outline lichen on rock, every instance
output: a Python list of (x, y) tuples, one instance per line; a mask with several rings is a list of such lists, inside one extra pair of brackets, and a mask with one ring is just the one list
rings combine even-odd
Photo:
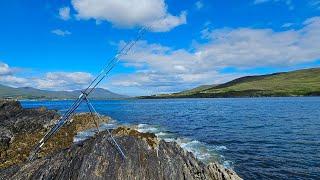
[(158, 139), (154, 133), (147, 133), (149, 132), (143, 133), (138, 131), (134, 129), (132, 129), (128, 127), (121, 126), (111, 132), (116, 136), (129, 136), (127, 135), (141, 139), (147, 142), (147, 143), (152, 149), (156, 149), (157, 148), (159, 144), (159, 140)]
[(106, 179), (178, 179), (203, 180), (207, 179), (226, 180), (240, 180), (241, 178), (232, 171), (228, 170), (221, 166), (214, 163), (208, 166), (196, 159), (192, 153), (187, 152), (174, 142), (159, 141), (158, 148), (158, 153), (151, 149), (144, 139), (139, 137), (123, 134), (114, 136), (124, 152), (127, 158), (123, 159), (110, 139), (110, 135), (106, 132), (101, 132), (96, 136), (84, 141), (82, 144), (73, 144), (69, 149), (62, 150), (44, 158), (41, 158), (34, 161), (22, 164), (18, 167), (13, 167), (6, 170), (0, 177), (14, 179)]
[[(23, 109), (18, 102), (11, 101), (7, 102), (0, 101), (0, 107), (2, 106), (0, 113), (0, 117), (7, 117), (2, 119), (0, 126), (1, 133), (0, 134), (0, 168), (4, 168), (21, 163), (26, 161), (32, 150), (39, 141), (51, 127), (52, 127), (59, 117), (56, 111), (50, 111), (45, 108), (31, 109)], [(73, 143), (74, 136), (79, 132), (88, 129), (94, 128), (98, 125), (95, 123), (109, 122), (109, 117), (103, 117), (101, 121), (94, 115), (87, 113), (73, 115), (71, 123), (68, 123), (46, 142), (38, 154), (39, 157), (43, 157), (63, 149), (70, 147)]]
[[(90, 114), (79, 114), (72, 117), (71, 123), (66, 124), (62, 129), (45, 144), (39, 154), (39, 158), (33, 161), (25, 162), (32, 148), (53, 124), (58, 116), (56, 112), (43, 109), (37, 110), (26, 110), (21, 108), (19, 104), (12, 104), (3, 108), (7, 110), (11, 109), (11, 114), (0, 110), (0, 117), (5, 117), (0, 124), (0, 128), (7, 129), (0, 136), (10, 138), (9, 146), (6, 142), (4, 137), (2, 142), (3, 146), (1, 150), (0, 179), (95, 179), (198, 179), (237, 180), (242, 179), (234, 172), (229, 170), (218, 164), (214, 163), (207, 165), (196, 159), (193, 154), (184, 150), (176, 142), (171, 142), (159, 141), (154, 133), (142, 133), (136, 130), (125, 127), (120, 127), (112, 131), (114, 137), (126, 155), (125, 159), (122, 158), (110, 137), (107, 131), (103, 131), (81, 143), (73, 143), (73, 138), (77, 132), (97, 127)], [(17, 132), (12, 130), (16, 122), (17, 117), (21, 119), (19, 126), (22, 132)], [(33, 124), (42, 123), (36, 128), (23, 124), (23, 122), (27, 123), (31, 120)], [(102, 121), (106, 122), (110, 119), (105, 117)], [(27, 120), (22, 122), (21, 118)]]

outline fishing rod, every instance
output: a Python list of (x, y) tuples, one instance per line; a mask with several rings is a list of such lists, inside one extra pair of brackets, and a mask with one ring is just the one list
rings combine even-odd
[[(69, 122), (70, 117), (81, 104), (84, 100), (88, 103), (89, 103), (88, 99), (87, 98), (95, 89), (116, 65), (120, 60), (120, 56), (121, 57), (128, 54), (128, 53), (134, 46), (143, 36), (147, 31), (150, 28), (146, 27), (142, 27), (139, 31), (135, 39), (124, 45), (121, 49), (107, 64), (101, 71), (99, 75), (91, 82), (85, 90), (81, 91), (81, 93), (79, 96), (64, 114), (55, 124), (44, 136), (38, 143), (30, 154), (29, 159), (29, 160), (33, 160), (44, 144), (56, 133), (60, 130), (62, 126)], [(108, 129), (108, 132), (111, 137), (113, 142), (115, 143), (118, 150), (124, 158), (126, 157), (118, 144), (115, 140), (112, 135)], [(91, 104), (89, 106), (95, 110)], [(100, 116), (97, 117), (101, 118)]]

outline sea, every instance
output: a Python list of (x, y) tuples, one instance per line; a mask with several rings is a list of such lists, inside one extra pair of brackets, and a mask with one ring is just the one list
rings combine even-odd
[[(110, 116), (113, 120), (108, 124), (103, 124), (103, 128), (114, 128), (120, 125), (126, 125), (134, 127), (142, 132), (152, 132), (165, 141), (175, 141), (184, 149), (193, 153), (197, 158), (205, 163), (218, 162), (227, 168), (232, 169), (244, 179), (320, 179), (320, 97), (283, 97), (271, 98), (234, 98), (200, 99), (143, 99), (121, 100), (91, 101), (96, 110), (102, 115)], [(65, 112), (72, 102), (66, 101), (22, 101), (22, 105), (26, 108), (31, 108), (44, 106), (48, 108), (57, 110), (61, 113)], [(92, 135), (92, 131), (80, 133), (75, 137), (75, 141), (80, 141)], [(81, 105), (77, 112), (88, 112), (87, 105)]]

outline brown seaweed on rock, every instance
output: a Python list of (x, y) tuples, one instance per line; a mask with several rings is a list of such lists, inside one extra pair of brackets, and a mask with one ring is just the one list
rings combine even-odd
[(155, 134), (153, 133), (147, 133), (149, 132), (143, 133), (138, 131), (134, 129), (132, 129), (128, 127), (125, 127), (121, 126), (123, 127), (119, 127), (111, 132), (117, 136), (129, 136), (127, 135), (141, 139), (147, 142), (150, 147), (154, 149), (156, 149), (159, 143), (159, 142)]
[[(0, 151), (1, 155), (0, 164), (0, 168), (5, 168), (17, 164), (24, 162), (29, 156), (31, 151), (48, 130), (54, 123), (59, 116), (55, 112), (51, 117), (55, 119), (46, 118), (48, 121), (36, 126), (38, 128), (27, 128), (30, 122), (34, 124), (34, 119), (39, 117), (43, 117), (47, 113), (54, 113), (49, 111), (44, 108), (40, 108), (36, 110), (30, 110), (22, 109), (20, 105), (15, 102), (11, 102), (10, 106), (13, 106), (17, 108), (12, 107), (7, 109), (11, 109), (20, 114), (24, 114), (25, 118), (24, 119), (30, 121), (19, 121), (20, 126), (20, 130), (14, 133), (9, 130), (5, 128), (8, 132), (8, 134), (11, 133), (11, 137), (7, 145), (1, 145)], [(71, 146), (73, 142), (74, 136), (79, 132), (96, 127), (95, 121), (101, 123), (98, 118), (88, 113), (80, 113), (82, 114), (77, 114), (72, 117), (71, 122), (67, 124), (63, 127), (46, 143), (38, 154), (39, 157), (44, 157), (48, 155)], [(12, 122), (18, 123), (19, 118), (11, 114), (11, 118), (16, 118), (16, 121), (12, 120)], [(108, 122), (109, 118), (103, 116), (102, 121), (104, 122)]]
[[(130, 132), (128, 134), (122, 133), (114, 136), (126, 155), (126, 159), (123, 159), (110, 140), (110, 135), (106, 132), (102, 132), (95, 136), (89, 139), (84, 141), (80, 144), (74, 144), (69, 148), (40, 159), (7, 169), (3, 173), (0, 177), (17, 180), (24, 179), (99, 179), (117, 179), (121, 180), (134, 179), (171, 179), (204, 180), (208, 179), (225, 180), (238, 180), (242, 179), (237, 174), (230, 170), (224, 168), (223, 166), (213, 163), (206, 165), (195, 158), (193, 154), (184, 150), (176, 142), (169, 142), (159, 141), (157, 149), (150, 148), (148, 143), (145, 141), (144, 134), (140, 134), (137, 131), (121, 127), (117, 132)], [(133, 133), (133, 136), (129, 134)]]
[[(58, 116), (56, 112), (43, 109), (26, 110), (21, 108), (19, 104), (13, 104), (0, 109), (0, 115), (1, 119), (0, 128), (7, 130), (0, 134), (3, 146), (1, 150), (0, 179), (11, 179), (15, 180), (30, 179), (124, 179), (193, 179), (239, 180), (241, 179), (235, 172), (229, 170), (218, 164), (214, 163), (207, 165), (196, 159), (193, 154), (184, 150), (176, 142), (171, 142), (159, 141), (154, 133), (141, 133), (136, 130), (125, 127), (120, 127), (112, 131), (116, 140), (124, 151), (127, 159), (123, 159), (110, 139), (110, 135), (104, 131), (80, 143), (74, 144), (73, 139), (77, 132), (92, 128), (96, 126), (90, 114), (81, 114), (73, 116), (72, 121), (64, 126), (56, 135), (45, 144), (39, 155), (40, 158), (30, 162), (25, 161), (29, 154), (31, 149), (39, 140), (53, 123)], [(17, 122), (20, 122), (21, 131), (14, 131), (10, 128), (16, 125)], [(29, 125), (29, 120), (33, 124), (41, 123), (41, 126), (33, 127)], [(18, 113), (26, 121), (17, 121)], [(11, 113), (7, 113), (4, 109), (12, 109)], [(103, 122), (107, 122), (110, 118), (104, 118)], [(6, 138), (10, 138), (10, 142), (6, 144)], [(4, 104), (0, 100), (0, 107)]]

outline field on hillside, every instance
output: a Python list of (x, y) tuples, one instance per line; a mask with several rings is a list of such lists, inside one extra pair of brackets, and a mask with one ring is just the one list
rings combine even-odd
[(266, 75), (256, 76), (250, 76), (239, 78), (221, 85), (213, 86), (206, 86), (209, 88), (203, 88), (204, 86), (197, 88), (181, 92), (168, 95), (167, 94), (161, 95), (151, 96), (151, 98), (173, 98), (196, 97), (249, 97), (272, 96), (315, 96), (320, 95), (320, 68), (311, 68), (313, 69), (308, 69), (289, 72), (283, 73), (278, 73)]

